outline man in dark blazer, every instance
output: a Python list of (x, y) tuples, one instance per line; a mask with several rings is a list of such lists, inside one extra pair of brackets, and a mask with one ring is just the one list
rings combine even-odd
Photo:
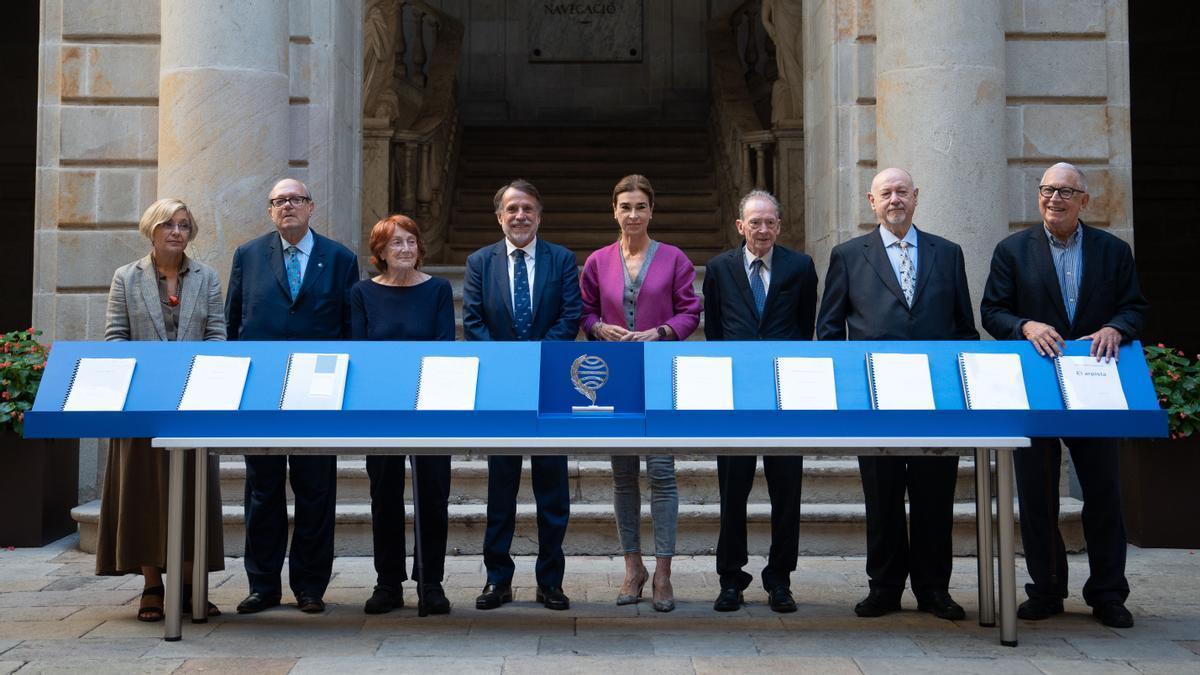
[[(1062, 162), (1046, 170), (1040, 182), (1038, 204), (1044, 222), (1012, 235), (996, 245), (981, 305), (981, 319), (984, 329), (995, 338), (1005, 340), (1028, 339), (1040, 354), (1049, 358), (1061, 354), (1065, 339), (1091, 340), (1090, 353), (1098, 358), (1116, 358), (1121, 342), (1135, 338), (1143, 326), (1148, 304), (1140, 291), (1130, 245), (1107, 233), (1083, 224), (1078, 215), (1088, 204), (1087, 182), (1081, 170)], [(1065, 438), (1084, 495), (1084, 532), (1091, 571), (1082, 595), (1100, 622), (1111, 627), (1132, 627), (1133, 615), (1123, 606), (1130, 590), (1124, 574), (1127, 544), (1120, 499), (1117, 443), (1114, 439)], [(1058, 528), (1061, 449), (1059, 438), (1036, 438), (1029, 449), (1016, 450), (1014, 457), (1021, 516), (1020, 525), (1027, 566), (1032, 582), (1025, 587), (1029, 598), (1017, 609), (1019, 618), (1036, 621), (1063, 612), (1063, 598), (1067, 597), (1067, 565), (1064, 544)]]
[[(753, 190), (741, 199), (736, 227), (745, 244), (717, 255), (707, 265), (703, 287), (706, 340), (812, 340), (818, 283), (814, 264), (810, 256), (775, 244), (780, 231), (780, 204), (769, 192)], [(764, 471), (771, 503), (771, 543), (767, 564), (761, 575), (771, 610), (782, 613), (797, 611), (790, 587), (790, 575), (797, 565), (803, 467), (803, 456), (763, 456)], [(721, 589), (713, 607), (717, 612), (736, 611), (744, 602), (743, 593), (753, 578), (741, 568), (748, 562), (746, 507), (755, 477), (757, 458), (753, 456), (717, 456), (721, 516), (716, 562)]]
[[(912, 223), (919, 193), (908, 171), (891, 167), (876, 174), (867, 198), (880, 223), (876, 230), (836, 246), (832, 251), (817, 326), (819, 340), (971, 340), (977, 337), (961, 247), (945, 239), (919, 230)], [(947, 592), (952, 566), (953, 499), (957, 477), (957, 457), (860, 456), (859, 460), (866, 506), (868, 596), (854, 607), (858, 617), (877, 617), (898, 610), (907, 577), (920, 609), (946, 619), (961, 619), (966, 614)], [(912, 512), (907, 525), (905, 515), (905, 492)]]
[[(582, 312), (576, 257), (571, 251), (536, 237), (543, 206), (536, 187), (524, 180), (515, 180), (499, 188), (494, 198), (494, 207), (504, 238), (471, 254), (467, 260), (463, 296), (463, 323), (465, 340), (529, 341), (544, 340), (574, 341)], [(532, 462), (532, 485), (537, 507), (538, 543), (536, 600), (551, 610), (569, 609), (569, 600), (562, 589), (565, 558), (562, 548), (569, 516), (570, 497), (566, 456), (533, 456)], [(476, 600), (476, 609), (494, 609), (512, 600), (511, 583), (515, 567), (510, 551), (515, 528), (516, 502), (520, 482), (522, 457), (490, 455), (489, 460), (487, 523), (484, 541), (484, 561), (487, 572), (486, 584)]]
[[(350, 313), (348, 292), (360, 277), (357, 259), (348, 248), (311, 230), (308, 224), (315, 207), (307, 187), (297, 180), (283, 179), (271, 189), (267, 211), (276, 229), (239, 247), (234, 253), (225, 309), (229, 340), (337, 340), (349, 337)], [(290, 481), (295, 497), (294, 530), (289, 558), (289, 581), (300, 610), (311, 614), (324, 611), (323, 596), (331, 576), (334, 553), (334, 514), (336, 487), (336, 459), (331, 456), (284, 456), (246, 455), (245, 519), (245, 564), (251, 593), (238, 605), (238, 613), (255, 613), (278, 605), (281, 598), (281, 574), (288, 541), (285, 485), (290, 464)]]

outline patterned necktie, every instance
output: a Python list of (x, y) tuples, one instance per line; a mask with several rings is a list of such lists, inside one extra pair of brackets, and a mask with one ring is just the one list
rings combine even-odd
[(762, 276), (763, 260), (755, 258), (751, 264), (750, 286), (756, 309), (761, 318), (765, 307), (766, 291)]
[(288, 284), (292, 299), (294, 300), (298, 294), (301, 284), (301, 273), (298, 252), (298, 248), (293, 245), (287, 247), (286, 252), (287, 252), (286, 269)]
[(900, 241), (898, 244), (900, 248), (900, 262), (899, 266), (900, 276), (900, 284), (906, 303), (910, 308), (912, 305), (916, 283), (914, 266), (911, 258), (907, 250), (909, 244), (905, 241)]
[(513, 306), (514, 331), (519, 340), (528, 340), (531, 332), (532, 318), (531, 304), (527, 270), (525, 260), (525, 251), (518, 249), (514, 251), (513, 282), (514, 291)]

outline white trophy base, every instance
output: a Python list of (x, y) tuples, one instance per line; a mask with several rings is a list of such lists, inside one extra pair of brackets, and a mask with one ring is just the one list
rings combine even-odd
[(614, 406), (604, 406), (590, 405), (588, 406), (572, 406), (572, 412), (575, 414), (614, 414)]

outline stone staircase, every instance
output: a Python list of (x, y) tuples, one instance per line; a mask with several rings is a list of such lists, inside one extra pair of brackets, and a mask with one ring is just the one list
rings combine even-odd
[[(805, 555), (862, 555), (865, 551), (864, 509), (857, 462), (853, 457), (810, 457), (805, 460), (800, 548)], [(611, 471), (607, 456), (582, 455), (570, 457), (571, 520), (564, 546), (570, 555), (614, 555), (620, 552), (612, 506)], [(680, 504), (677, 553), (705, 555), (714, 553), (719, 529), (719, 498), (715, 457), (700, 453), (677, 457)], [(486, 522), (487, 466), (485, 459), (453, 459), (448, 548), (452, 554), (480, 554)], [(369, 556), (372, 552), (368, 479), (363, 455), (339, 457), (336, 545), (337, 555)], [(241, 456), (225, 456), (220, 462), (226, 554), (240, 556), (244, 540), (243, 500), (245, 469)], [(955, 509), (954, 553), (965, 556), (976, 552), (973, 459), (965, 457), (960, 460)], [(766, 555), (770, 542), (770, 505), (760, 463), (748, 510), (750, 554)], [(524, 468), (513, 548), (514, 554), (536, 554), (536, 517), (527, 459)], [(1060, 505), (1063, 534), (1069, 551), (1082, 549), (1081, 502), (1065, 497)], [(99, 499), (72, 510), (79, 525), (81, 550), (94, 553), (99, 512)], [(424, 268), (431, 274), (448, 278), (453, 286), (457, 317), (461, 319), (463, 266), (431, 266)], [(643, 543), (650, 548), (653, 544), (649, 513), (649, 499), (643, 470)], [(698, 267), (696, 288), (699, 293), (704, 270)], [(704, 339), (702, 325), (692, 339)], [(1060, 493), (1068, 494), (1065, 482)]]
[(453, 208), (450, 215), (447, 262), (461, 264), (472, 251), (500, 240), (501, 232), (494, 213), (493, 196), (498, 187), (515, 178), (525, 178), (538, 187), (546, 204), (539, 235), (576, 252), (580, 265), (591, 252), (616, 240), (618, 230), (611, 209), (611, 189), (622, 176), (632, 173), (646, 174), (656, 189), (656, 203), (651, 231), (654, 238), (680, 247), (700, 266), (726, 246), (726, 228), (733, 225), (719, 222), (718, 196), (708, 137), (705, 128), (545, 128), (467, 127), (463, 133)]

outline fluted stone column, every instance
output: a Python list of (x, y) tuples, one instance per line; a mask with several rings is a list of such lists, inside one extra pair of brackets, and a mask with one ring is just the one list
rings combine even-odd
[(879, 169), (896, 166), (910, 170), (920, 191), (915, 221), (919, 228), (950, 238), (964, 248), (973, 304), (977, 312), (994, 245), (1008, 233), (1005, 132), (1005, 41), (1001, 0), (976, 0), (967, 6), (957, 0), (875, 0), (876, 36), (877, 156)]
[(191, 254), (213, 266), (227, 280), (234, 248), (270, 228), (266, 201), (271, 184), (287, 174), (289, 154), (288, 0), (239, 0), (235, 2), (195, 2), (191, 0), (162, 0), (158, 140), (158, 196), (181, 198), (192, 210), (201, 228)]

